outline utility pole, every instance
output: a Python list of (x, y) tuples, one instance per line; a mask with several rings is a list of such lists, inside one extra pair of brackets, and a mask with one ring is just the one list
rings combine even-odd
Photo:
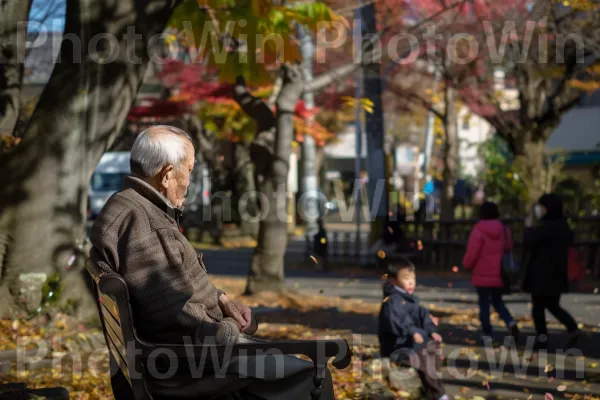
[[(355, 185), (359, 185), (354, 188), (356, 202), (355, 206), (356, 232), (356, 247), (358, 253), (360, 252), (362, 203), (361, 202), (361, 182), (362, 146), (362, 130), (361, 107), (360, 100), (362, 96), (362, 71), (358, 68), (356, 82), (356, 92), (355, 96), (356, 102), (355, 131), (356, 138), (355, 145)], [(355, 10), (354, 42), (355, 50), (359, 56), (359, 61), (362, 57), (361, 49), (362, 47), (362, 33), (361, 14), (360, 9)]]
[[(429, 110), (427, 119), (426, 124), (426, 136), (425, 149), (422, 167), (423, 178), (425, 178), (429, 169), (429, 165), (431, 161), (433, 146), (434, 138), (435, 116), (432, 110)], [(433, 84), (432, 93), (435, 95), (439, 87), (439, 71), (433, 67)], [(431, 107), (434, 107), (435, 105), (432, 100)]]
[[(313, 136), (306, 134), (302, 146), (302, 172), (301, 191), (304, 196), (303, 213), (303, 217), (305, 224), (305, 238), (307, 246), (307, 254), (309, 254), (314, 236), (318, 230), (317, 220), (321, 215), (321, 211), (319, 199), (319, 192), (316, 167), (316, 144)], [(302, 58), (301, 72), (305, 83), (313, 81), (313, 62), (315, 50), (314, 44), (311, 36), (299, 23), (296, 28), (300, 43)], [(314, 94), (310, 92), (303, 93), (303, 100), (306, 108), (309, 112), (314, 109)], [(306, 122), (310, 125), (315, 116), (309, 115)]]
[[(386, 178), (386, 159), (384, 149), (384, 127), (382, 101), (382, 91), (381, 64), (372, 58), (363, 68), (364, 95), (373, 102), (373, 113), (367, 113), (365, 127), (366, 131), (367, 145), (368, 195), (371, 211), (371, 218), (375, 220), (374, 229), (383, 229), (383, 224), (388, 216), (389, 208), (386, 190), (387, 185)], [(369, 51), (379, 44), (370, 40), (377, 32), (375, 3), (371, 2), (361, 8), (363, 44), (366, 40), (370, 44), (363, 50)], [(372, 239), (377, 240), (382, 232), (372, 232)]]

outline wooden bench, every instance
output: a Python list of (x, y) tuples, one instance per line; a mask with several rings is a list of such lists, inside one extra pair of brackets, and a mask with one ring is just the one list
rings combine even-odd
[(98, 296), (97, 304), (107, 345), (112, 356), (118, 367), (129, 383), (135, 400), (152, 400), (157, 397), (166, 398), (187, 398), (202, 399), (229, 395), (227, 391), (236, 392), (235, 385), (244, 380), (234, 376), (217, 377), (213, 374), (196, 379), (187, 378), (183, 381), (165, 379), (157, 380), (150, 377), (146, 367), (151, 362), (156, 362), (158, 353), (174, 355), (179, 360), (189, 362), (188, 358), (193, 355), (195, 366), (198, 360), (207, 360), (207, 354), (218, 357), (220, 363), (224, 357), (249, 356), (272, 354), (304, 355), (309, 357), (314, 365), (314, 387), (311, 392), (311, 399), (318, 400), (321, 394), (321, 386), (325, 376), (328, 361), (333, 358), (333, 366), (339, 369), (346, 368), (350, 363), (352, 354), (346, 340), (294, 340), (238, 344), (231, 346), (208, 344), (161, 344), (149, 343), (138, 336), (134, 327), (129, 294), (126, 283), (121, 276), (89, 261), (86, 265)]

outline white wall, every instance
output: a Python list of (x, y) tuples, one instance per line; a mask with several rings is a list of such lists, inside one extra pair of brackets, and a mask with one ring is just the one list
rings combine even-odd
[[(491, 136), (492, 132), (491, 126), (483, 118), (471, 113), (466, 107), (462, 107), (458, 114), (458, 135), (459, 143), (458, 154), (460, 161), (462, 173), (465, 177), (469, 176), (474, 177), (478, 175), (480, 171), (485, 165), (484, 160), (481, 159), (479, 152), (479, 145), (485, 141)], [(464, 124), (465, 116), (470, 115), (468, 124)]]

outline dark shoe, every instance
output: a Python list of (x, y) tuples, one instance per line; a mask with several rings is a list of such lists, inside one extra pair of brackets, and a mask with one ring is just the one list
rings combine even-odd
[(541, 336), (537, 337), (533, 346), (533, 350), (535, 351), (546, 350), (548, 349), (548, 346), (547, 335), (539, 335)]
[(516, 321), (514, 321), (510, 324), (509, 329), (510, 332), (512, 337), (514, 338), (515, 344), (518, 343), (520, 334), (520, 330), (519, 329)]
[(493, 332), (482, 332), (480, 338), (480, 343), (484, 346), (488, 346), (492, 347), (494, 338), (493, 337)]
[(582, 333), (580, 329), (577, 329), (569, 333), (569, 338), (567, 344), (567, 349), (570, 349), (576, 347), (580, 339), (581, 339)]

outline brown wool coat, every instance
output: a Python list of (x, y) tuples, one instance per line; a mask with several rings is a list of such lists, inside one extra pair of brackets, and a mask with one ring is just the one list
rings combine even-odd
[(110, 198), (93, 224), (90, 236), (92, 246), (91, 261), (97, 263), (102, 261), (124, 278), (129, 289), (134, 320), (138, 334), (147, 340), (166, 343), (182, 343), (182, 337), (191, 336), (195, 342), (200, 343), (213, 339), (220, 344), (235, 343), (239, 336), (239, 328), (231, 318), (225, 318), (218, 304), (218, 298), (221, 292), (211, 284), (202, 259), (180, 231), (178, 223), (181, 211), (171, 206), (167, 199), (147, 183), (135, 177), (126, 177), (122, 189)]

